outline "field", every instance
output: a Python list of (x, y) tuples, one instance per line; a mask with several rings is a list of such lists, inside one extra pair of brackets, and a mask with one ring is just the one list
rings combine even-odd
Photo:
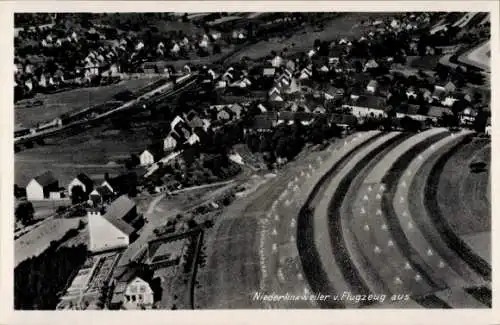
[(315, 31), (314, 26), (306, 26), (303, 30), (296, 33), (291, 37), (287, 39), (280, 39), (276, 38), (268, 41), (261, 41), (249, 47), (235, 55), (231, 60), (233, 63), (239, 61), (242, 57), (247, 56), (252, 59), (256, 59), (264, 57), (270, 54), (273, 50), (278, 52), (287, 47), (289, 55), (295, 53), (308, 50), (312, 48), (315, 39), (319, 39), (325, 41), (343, 37), (348, 38), (353, 38), (360, 37), (363, 32), (363, 28), (359, 26), (358, 22), (363, 19), (373, 16), (379, 17), (385, 14), (378, 13), (366, 14), (355, 13), (344, 15), (326, 22), (322, 31)]
[(471, 173), (469, 166), (470, 162), (477, 156), (479, 159), (481, 156), (490, 168), (490, 162), (491, 148), (488, 140), (480, 139), (472, 142), (464, 146), (453, 155), (448, 161), (444, 167), (440, 179), (438, 191), (438, 198), (439, 204), (444, 216), (458, 235), (465, 235), (473, 233), (477, 233), (491, 230), (491, 214), (489, 200), (490, 193), (487, 194), (489, 171), (478, 173)]
[(61, 238), (65, 235), (67, 231), (73, 228), (76, 228), (80, 219), (78, 218), (74, 218), (70, 219), (51, 219), (44, 223), (27, 234), (26, 234), (15, 241), (15, 265), (17, 265), (24, 260), (32, 256), (35, 256), (41, 253), (49, 246), (51, 241), (57, 240)]
[(490, 50), (490, 42), (488, 41), (467, 52), (461, 56), (457, 59), (462, 63), (474, 66), (489, 72), (490, 70), (491, 53)]
[(15, 183), (22, 187), (26, 186), (30, 179), (46, 170), (51, 170), (61, 186), (66, 187), (73, 178), (79, 173), (85, 173), (93, 179), (103, 180), (107, 171), (110, 175), (122, 173), (125, 169), (120, 162), (129, 157), (131, 153), (139, 154), (151, 143), (145, 128), (129, 131), (114, 130), (104, 127), (99, 127), (71, 137), (66, 138), (44, 146), (36, 146), (32, 149), (28, 149), (15, 154)]
[(42, 94), (37, 94), (34, 99), (20, 101), (19, 105), (26, 101), (41, 100), (45, 103), (43, 106), (28, 108), (15, 108), (15, 125), (21, 125), (25, 127), (35, 126), (39, 122), (49, 121), (65, 113), (71, 113), (90, 106), (103, 103), (111, 99), (116, 94), (126, 90), (134, 91), (150, 83), (155, 81), (160, 78), (152, 79), (140, 79), (123, 81), (117, 84), (100, 87), (82, 88), (48, 95)]

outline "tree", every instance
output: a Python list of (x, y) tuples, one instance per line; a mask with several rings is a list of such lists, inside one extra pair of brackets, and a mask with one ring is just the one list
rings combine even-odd
[(479, 111), (474, 121), (474, 128), (476, 132), (481, 133), (485, 132), (485, 130), (487, 123), (488, 116), (487, 116), (486, 112), (482, 111)]
[(83, 202), (87, 200), (88, 196), (80, 185), (77, 185), (72, 187), (71, 192), (72, 204), (78, 204)]
[(18, 206), (15, 211), (15, 218), (20, 221), (25, 225), (26, 225), (30, 224), (33, 220), (34, 214), (34, 208), (32, 203), (30, 202), (21, 202)]

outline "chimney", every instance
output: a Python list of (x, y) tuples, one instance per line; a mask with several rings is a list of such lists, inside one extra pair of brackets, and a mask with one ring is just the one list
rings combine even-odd
[(107, 171), (104, 176), (104, 178), (107, 182), (109, 179), (109, 174)]

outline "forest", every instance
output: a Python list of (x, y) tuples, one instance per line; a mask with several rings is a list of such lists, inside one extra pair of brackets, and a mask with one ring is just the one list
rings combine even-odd
[(63, 292), (71, 279), (82, 266), (87, 256), (87, 249), (85, 245), (81, 245), (73, 247), (64, 247), (58, 248), (58, 243), (53, 242), (47, 250), (38, 256), (30, 258), (24, 261), (17, 266), (14, 271), (14, 308), (17, 310), (55, 310), (60, 296)]

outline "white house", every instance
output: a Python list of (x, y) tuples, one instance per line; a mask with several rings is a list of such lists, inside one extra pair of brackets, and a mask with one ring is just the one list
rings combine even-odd
[(140, 159), (140, 165), (143, 166), (147, 166), (152, 165), (155, 161), (155, 156), (151, 150), (147, 149), (141, 153), (139, 157)]
[(186, 142), (190, 144), (191, 145), (193, 145), (200, 142), (200, 139), (196, 133), (193, 133), (187, 140)]
[(272, 67), (276, 68), (281, 66), (283, 63), (283, 59), (279, 56), (275, 56), (271, 61), (271, 63)]
[(169, 134), (164, 140), (163, 145), (164, 150), (166, 151), (170, 151), (174, 149), (175, 148), (177, 144), (177, 140), (171, 135), (173, 134)]
[(28, 201), (50, 199), (51, 197), (51, 193), (59, 192), (59, 184), (57, 179), (55, 179), (51, 172), (48, 171), (34, 178), (30, 181), (26, 187), (27, 199)]
[(89, 194), (93, 189), (93, 181), (86, 175), (82, 173), (80, 173), (72, 180), (68, 186), (68, 192), (71, 197), (72, 193), (72, 189), (76, 186), (80, 186), (82, 188), (83, 192)]
[(370, 93), (374, 94), (376, 92), (378, 84), (376, 80), (371, 80), (368, 84), (366, 88), (366, 90)]
[(124, 295), (123, 307), (126, 309), (137, 309), (143, 307), (149, 307), (153, 305), (154, 301), (154, 293), (149, 283), (145, 281), (140, 277), (136, 277), (127, 284)]

